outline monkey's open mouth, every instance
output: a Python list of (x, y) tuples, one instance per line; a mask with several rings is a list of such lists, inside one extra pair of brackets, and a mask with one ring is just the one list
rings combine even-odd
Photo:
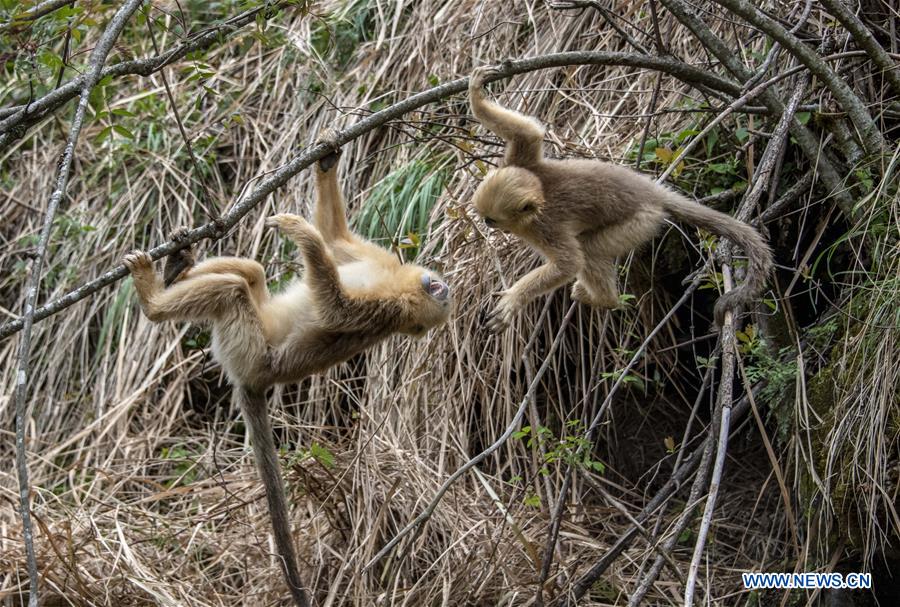
[(429, 274), (424, 274), (422, 278), (423, 288), (433, 297), (439, 301), (444, 301), (448, 299), (449, 295), (449, 289), (448, 285), (439, 280), (433, 279)]

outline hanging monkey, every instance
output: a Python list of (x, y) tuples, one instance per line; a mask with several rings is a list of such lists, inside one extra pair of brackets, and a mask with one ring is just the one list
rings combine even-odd
[[(277, 214), (265, 223), (296, 243), (304, 260), (305, 274), (278, 294), (269, 294), (263, 266), (250, 259), (234, 257), (211, 258), (195, 265), (192, 252), (175, 253), (167, 261), (163, 279), (154, 271), (150, 255), (140, 251), (129, 253), (123, 260), (132, 275), (143, 313), (153, 322), (172, 320), (206, 321), (212, 324), (212, 354), (224, 369), (249, 428), (256, 464), (264, 485), (278, 553), (293, 598), (300, 607), (310, 604), (299, 574), (280, 469), (264, 391), (273, 384), (295, 382), (344, 361), (396, 333), (420, 336), (448, 320), (451, 303), (449, 286), (435, 273), (420, 266), (402, 263), (392, 253), (350, 231), (346, 222), (343, 197), (337, 179), (336, 154), (331, 154), (316, 166), (317, 199), (314, 226), (295, 214)], [(172, 237), (183, 238), (182, 231)]]

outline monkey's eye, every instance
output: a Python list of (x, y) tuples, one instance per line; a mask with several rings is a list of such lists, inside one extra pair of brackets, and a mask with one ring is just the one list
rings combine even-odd
[(484, 220), (485, 224), (489, 227), (492, 228), (496, 226), (497, 222), (491, 218), (485, 217)]

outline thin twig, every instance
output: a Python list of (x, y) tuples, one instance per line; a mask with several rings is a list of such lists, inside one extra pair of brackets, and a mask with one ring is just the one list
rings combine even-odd
[(45, 0), (45, 1), (32, 7), (25, 11), (15, 15), (11, 21), (0, 24), (0, 33), (29, 21), (33, 21), (59, 9), (66, 5), (73, 4), (75, 0)]
[[(148, 76), (182, 58), (192, 52), (205, 49), (216, 43), (221, 41), (223, 35), (254, 22), (259, 13), (291, 6), (289, 0), (277, 4), (261, 6), (241, 13), (218, 24), (211, 26), (180, 45), (160, 55), (143, 59), (123, 61), (104, 68), (100, 78), (133, 75)], [(55, 89), (41, 98), (22, 105), (0, 109), (0, 149), (25, 134), (27, 127), (40, 121), (49, 113), (77, 96), (82, 89), (86, 75), (82, 75)]]
[[(722, 364), (719, 387), (714, 418), (718, 418), (720, 422), (716, 453), (704, 511), (685, 585), (684, 602), (685, 607), (692, 607), (693, 598), (700, 561), (704, 553), (706, 540), (711, 524), (722, 476), (727, 449), (733, 400), (732, 390), (735, 360), (735, 351), (734, 314), (730, 310), (726, 312), (720, 338), (721, 346)], [(733, 288), (730, 269), (726, 264), (722, 269), (726, 293)], [(710, 428), (710, 438), (712, 438), (714, 428)]]
[(19, 486), (21, 511), (29, 581), (29, 607), (38, 607), (39, 579), (33, 541), (33, 532), (30, 508), (30, 486), (27, 467), (25, 430), (28, 416), (27, 383), (30, 366), (30, 351), (33, 321), (35, 317), (35, 304), (43, 266), (57, 209), (66, 192), (76, 144), (81, 130), (91, 91), (100, 79), (103, 65), (116, 40), (130, 17), (143, 0), (129, 0), (113, 16), (89, 58), (90, 69), (84, 79), (79, 101), (73, 119), (64, 153), (59, 166), (56, 186), (50, 197), (44, 222), (25, 291), (24, 314), (22, 321), (22, 332), (18, 352), (18, 369), (13, 399), (16, 418), (16, 463)]
[(805, 94), (809, 79), (808, 73), (804, 73), (798, 79), (794, 87), (794, 91), (791, 96), (779, 121), (774, 130), (753, 177), (753, 185), (747, 193), (741, 205), (745, 208), (755, 208), (760, 200), (762, 193), (771, 184), (771, 177), (786, 145), (790, 126), (800, 102)]
[[(159, 72), (167, 96), (169, 100), (176, 123), (187, 150), (195, 171), (200, 188), (201, 197), (201, 201), (209, 214), (212, 207), (212, 201), (198, 160), (195, 154), (189, 137), (186, 131), (175, 99), (170, 86), (164, 69), (160, 68)], [(148, 10), (144, 12), (147, 18), (147, 27), (148, 31), (154, 51), (157, 55), (160, 55), (160, 51), (153, 28), (152, 20)], [(218, 214), (217, 209), (215, 209), (216, 214)]]
[(589, 7), (595, 9), (600, 15), (606, 24), (619, 34), (626, 43), (639, 52), (644, 54), (648, 54), (648, 50), (643, 46), (618, 24), (616, 20), (616, 16), (607, 9), (597, 0), (557, 0), (548, 2), (549, 9), (558, 10), (569, 10)]
[[(635, 162), (635, 169), (640, 170), (643, 158), (645, 148), (652, 122), (655, 113), (662, 82), (661, 74), (657, 74), (650, 100), (647, 113), (642, 131)], [(656, 0), (650, 0), (651, 15), (656, 44), (657, 54), (662, 56), (668, 53), (662, 38), (656, 7)]]
[[(757, 71), (756, 75), (745, 83), (745, 88), (748, 89), (756, 85), (765, 75), (778, 58), (781, 48), (781, 44), (776, 41), (772, 46), (767, 56), (762, 65)], [(788, 31), (792, 34), (796, 34), (803, 26), (808, 18), (811, 11), (812, 4), (812, 0), (806, 0), (803, 10), (795, 25)]]

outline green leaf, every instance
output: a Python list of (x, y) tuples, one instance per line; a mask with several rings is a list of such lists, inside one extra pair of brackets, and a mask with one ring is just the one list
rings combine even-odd
[(806, 125), (809, 121), (811, 116), (811, 112), (796, 112), (795, 116), (798, 122), (802, 125)]
[(129, 139), (136, 139), (133, 133), (124, 127), (120, 125), (113, 125), (112, 129), (118, 134)]
[(312, 443), (310, 450), (310, 455), (318, 462), (326, 468), (333, 468), (335, 464), (335, 458), (331, 452), (317, 443)]
[(696, 136), (701, 132), (694, 129), (685, 129), (676, 134), (675, 140), (677, 143), (681, 143), (689, 137)]
[(101, 143), (110, 138), (114, 127), (108, 126), (101, 130), (99, 134), (95, 138), (95, 143)]
[(718, 141), (718, 129), (714, 129), (709, 132), (706, 138), (706, 151), (707, 157), (712, 157), (714, 149)]
[(540, 507), (541, 503), (540, 497), (536, 494), (533, 494), (526, 497), (523, 501), (524, 505), (537, 508)]

